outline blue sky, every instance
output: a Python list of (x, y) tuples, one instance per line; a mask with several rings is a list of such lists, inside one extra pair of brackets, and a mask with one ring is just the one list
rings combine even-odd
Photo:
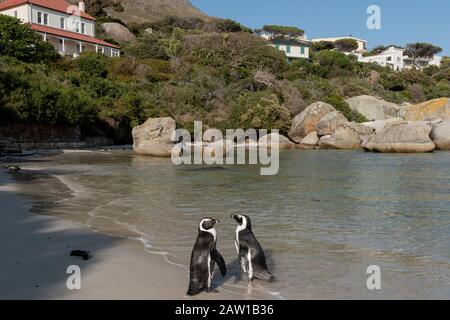
[[(380, 44), (395, 44), (402, 45), (413, 42), (429, 42), (444, 48), (442, 55), (450, 55), (450, 0), (444, 0), (295, 0), (192, 0), (193, 5), (210, 15), (218, 17), (234, 19), (251, 28), (259, 28), (265, 24), (275, 24), (295, 26), (305, 30), (309, 39), (314, 38), (351, 35), (368, 40), (368, 47), (372, 48)], [(374, 5), (380, 6), (382, 26), (381, 30), (369, 30), (366, 25), (368, 15), (366, 11), (369, 5)]]

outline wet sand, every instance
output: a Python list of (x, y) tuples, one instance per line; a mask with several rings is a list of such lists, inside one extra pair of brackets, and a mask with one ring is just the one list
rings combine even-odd
[[(237, 299), (250, 298), (244, 293), (238, 294), (219, 287), (220, 293), (210, 294), (205, 293), (192, 298), (185, 296), (188, 280), (187, 271), (183, 268), (168, 264), (162, 256), (149, 254), (144, 251), (141, 242), (99, 234), (80, 224), (49, 216), (32, 214), (28, 211), (33, 205), (33, 201), (27, 197), (31, 188), (39, 189), (39, 185), (28, 184), (26, 188), (20, 183), (15, 182), (6, 170), (0, 169), (0, 251), (2, 255), (0, 262), (0, 299)], [(69, 274), (65, 273), (70, 265), (79, 266), (81, 271), (81, 290), (69, 290), (66, 285)], [(69, 255), (71, 250), (89, 250), (93, 257), (87, 261)], [(38, 190), (42, 193), (51, 193), (51, 190)]]

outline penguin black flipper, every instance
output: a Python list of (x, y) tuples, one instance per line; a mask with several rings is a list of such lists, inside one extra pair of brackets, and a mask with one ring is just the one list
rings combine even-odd
[(225, 277), (226, 275), (226, 265), (224, 260), (221, 254), (214, 248), (211, 252), (211, 259), (218, 264), (222, 277)]

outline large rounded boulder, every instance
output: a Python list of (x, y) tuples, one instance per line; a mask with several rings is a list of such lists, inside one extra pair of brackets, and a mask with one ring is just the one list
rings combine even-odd
[(163, 118), (150, 118), (142, 125), (134, 127), (132, 131), (133, 141), (133, 149), (135, 153), (142, 155), (165, 157), (170, 157), (173, 146), (172, 140), (175, 135), (176, 123), (174, 119), (169, 117), (165, 117)]
[(400, 106), (368, 95), (361, 95), (363, 96), (358, 96), (347, 99), (346, 101), (349, 105), (351, 109), (357, 111), (366, 117), (369, 121), (373, 121), (384, 120), (390, 118), (397, 117), (397, 114), (400, 110)]
[(136, 37), (130, 32), (128, 28), (127, 28), (121, 24), (113, 22), (109, 22), (111, 23), (103, 23), (101, 26), (103, 30), (108, 37), (113, 39), (118, 42), (129, 42), (134, 41)]
[(291, 128), (288, 135), (292, 140), (298, 143), (311, 132), (316, 131), (316, 126), (325, 115), (336, 110), (332, 105), (322, 102), (316, 102), (307, 107), (307, 108), (293, 119)]
[(280, 134), (276, 133), (271, 133), (261, 137), (258, 141), (258, 145), (260, 148), (263, 147), (271, 148), (275, 145), (278, 144), (278, 146), (279, 150), (283, 150), (295, 148), (295, 144), (291, 142), (288, 138)]
[(431, 137), (434, 142), (435, 143), (437, 148), (441, 150), (450, 150), (450, 117), (442, 122), (433, 126)]
[(392, 123), (385, 126), (380, 132), (373, 135), (363, 141), (362, 146), (365, 150), (387, 153), (416, 153), (429, 152), (434, 150), (436, 146), (430, 138), (430, 134), (432, 128), (430, 124), (426, 122), (416, 121), (411, 122), (403, 121), (405, 122)]
[(317, 125), (316, 127), (317, 135), (320, 136), (329, 135), (333, 133), (336, 129), (339, 126), (343, 124), (348, 123), (348, 121), (344, 115), (340, 112), (338, 111), (334, 111), (327, 114), (323, 117), (321, 119)]
[(320, 144), (321, 148), (331, 149), (329, 148), (338, 149), (361, 149), (361, 145), (364, 138), (368, 137), (369, 135), (373, 133), (374, 129), (366, 127), (361, 124), (350, 122), (348, 122), (337, 127), (335, 131), (330, 135), (323, 136), (320, 140)]
[(411, 121), (432, 121), (438, 119), (444, 119), (450, 117), (450, 98), (440, 98), (421, 103), (413, 106), (409, 106), (406, 112), (405, 119)]

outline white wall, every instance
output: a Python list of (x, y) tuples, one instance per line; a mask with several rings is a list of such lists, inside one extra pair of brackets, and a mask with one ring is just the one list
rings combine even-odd
[[(288, 58), (304, 58), (308, 59), (309, 57), (309, 48), (305, 44), (304, 49), (304, 53), (302, 54), (300, 45), (290, 45), (290, 51), (288, 54), (287, 49), (287, 45), (281, 43), (278, 47), (279, 50), (284, 52)], [(270, 44), (274, 47), (276, 47), (276, 45), (274, 44)]]
[[(32, 8), (32, 23), (38, 23), (38, 12), (47, 13), (48, 15), (48, 23), (46, 26), (54, 28), (61, 29), (61, 23), (60, 19), (65, 17), (66, 21), (66, 29), (64, 30), (75, 32), (75, 30), (70, 28), (69, 18), (71, 15), (57, 11), (33, 5)], [(72, 16), (75, 22), (76, 20), (85, 24), (85, 35), (95, 36), (95, 32), (94, 21), (90, 20), (77, 16)], [(81, 25), (80, 27), (80, 33), (81, 31)]]
[(2, 14), (10, 16), (15, 17), (15, 12), (17, 12), (17, 18), (21, 20), (22, 22), (26, 23), (30, 22), (29, 17), (29, 8), (32, 7), (28, 4), (27, 4), (25, 5), (24, 5), (8, 9), (5, 10), (1, 12)]

